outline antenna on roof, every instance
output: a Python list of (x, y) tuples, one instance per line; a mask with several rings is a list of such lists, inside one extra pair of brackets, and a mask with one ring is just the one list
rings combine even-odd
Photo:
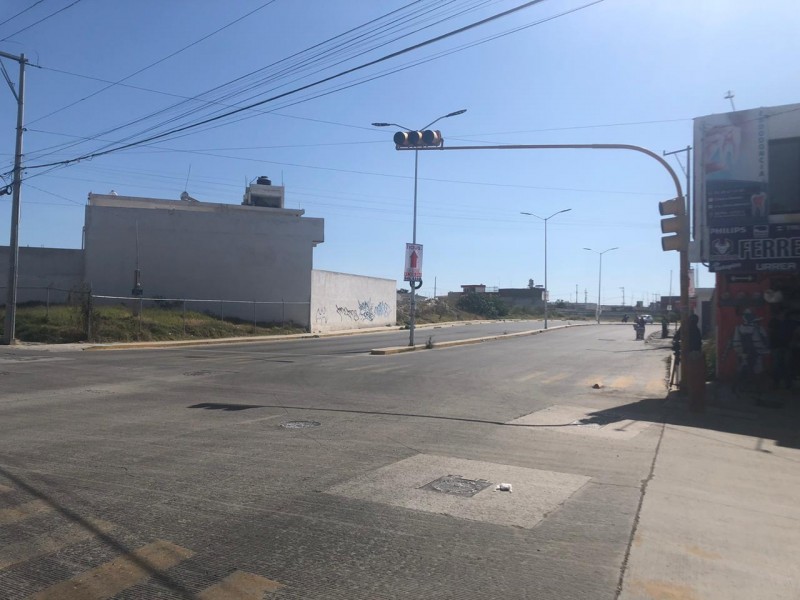
[(732, 110), (736, 112), (736, 110), (733, 99), (735, 95), (731, 90), (728, 90), (726, 95), (724, 97), (725, 99), (729, 99), (731, 104)]

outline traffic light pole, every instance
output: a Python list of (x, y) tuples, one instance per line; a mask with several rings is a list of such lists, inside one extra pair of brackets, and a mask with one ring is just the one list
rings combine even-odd
[[(669, 174), (672, 179), (676, 192), (676, 199), (685, 204), (686, 200), (683, 194), (677, 174), (665, 160), (655, 152), (640, 146), (625, 144), (540, 144), (538, 145), (491, 145), (403, 148), (397, 146), (398, 150), (412, 149), (416, 152), (432, 150), (437, 151), (480, 150), (531, 150), (564, 149), (617, 150), (625, 150), (638, 152), (646, 155), (657, 161)], [(689, 281), (688, 236), (684, 236), (682, 246), (679, 250), (680, 258), (680, 298), (681, 331), (688, 332), (689, 327), (689, 299), (688, 295)], [(688, 343), (683, 342), (681, 346), (681, 365), (687, 365), (688, 351)], [(681, 388), (686, 390), (685, 368), (681, 368)]]
[[(410, 135), (416, 134), (420, 136), (413, 144), (405, 149), (413, 148), (418, 150), (422, 147), (439, 147), (443, 141), (439, 132), (427, 131), (428, 128), (440, 120), (460, 115), (466, 112), (466, 109), (461, 109), (439, 117), (434, 120), (419, 130), (412, 130), (397, 123), (377, 122), (371, 124), (376, 127), (394, 126), (407, 131), (395, 134), (396, 148), (401, 149), (400, 144), (408, 141)], [(418, 280), (413, 279), (409, 281), (411, 294), (410, 305), (409, 332), (409, 346), (413, 348), (415, 344), (416, 298), (416, 290), (422, 287), (422, 278)], [(418, 151), (415, 154), (413, 209), (413, 220), (412, 243), (416, 246), (417, 214), (418, 163), (419, 156)], [(419, 146), (420, 141), (424, 146)], [(399, 140), (398, 135), (403, 141)]]
[[(416, 299), (416, 290), (422, 285), (422, 281), (409, 281), (411, 297), (410, 302), (409, 335), (409, 346), (413, 348), (415, 344)], [(417, 201), (418, 179), (418, 169), (419, 153), (417, 149), (415, 153), (414, 184), (413, 203), (413, 216), (412, 239), (412, 244), (416, 245), (417, 241)]]

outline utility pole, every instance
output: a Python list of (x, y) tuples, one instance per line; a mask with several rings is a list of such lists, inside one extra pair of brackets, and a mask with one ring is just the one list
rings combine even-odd
[(588, 303), (588, 290), (589, 289), (585, 288), (584, 293), (584, 305), (587, 305)]
[(620, 287), (620, 288), (622, 292), (622, 305), (624, 308), (625, 304), (625, 289), (624, 287)]
[(9, 271), (4, 329), (3, 344), (8, 345), (14, 344), (15, 338), (19, 247), (19, 229), (21, 182), (21, 167), (23, 139), (24, 89), (25, 68), (26, 60), (24, 54), (14, 56), (0, 51), (0, 58), (6, 58), (17, 61), (19, 65), (19, 73), (18, 90), (15, 91), (12, 83), (8, 81), (9, 86), (17, 102), (17, 120), (15, 158), (14, 162), (12, 192), (12, 207), (9, 258)]
[(576, 284), (576, 289), (575, 302), (576, 306), (579, 302), (579, 293), (578, 284)]

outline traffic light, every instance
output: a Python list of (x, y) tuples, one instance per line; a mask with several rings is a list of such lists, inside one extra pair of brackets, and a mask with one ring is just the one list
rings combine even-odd
[(443, 142), (442, 136), (440, 130), (425, 130), (421, 131), (403, 131), (397, 132), (394, 136), (394, 141), (397, 148), (403, 148), (436, 147), (441, 146)]
[(662, 247), (663, 251), (669, 251), (673, 250), (682, 251), (687, 250), (688, 244), (688, 221), (685, 209), (684, 198), (680, 197), (664, 201), (659, 203), (659, 211), (662, 216), (671, 216), (671, 218), (661, 219), (661, 229), (663, 234), (676, 234), (662, 237)]

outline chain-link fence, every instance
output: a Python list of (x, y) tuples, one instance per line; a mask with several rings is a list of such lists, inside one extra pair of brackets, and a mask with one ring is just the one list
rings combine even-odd
[[(78, 330), (72, 336), (91, 341), (114, 341), (211, 337), (263, 334), (297, 330), (308, 331), (310, 302), (285, 301), (236, 300), (97, 295), (83, 289), (66, 290), (53, 287), (19, 287), (18, 289), (17, 332), (29, 313), (34, 320), (52, 323), (67, 321)], [(4, 315), (5, 288), (0, 288), (0, 320)]]

